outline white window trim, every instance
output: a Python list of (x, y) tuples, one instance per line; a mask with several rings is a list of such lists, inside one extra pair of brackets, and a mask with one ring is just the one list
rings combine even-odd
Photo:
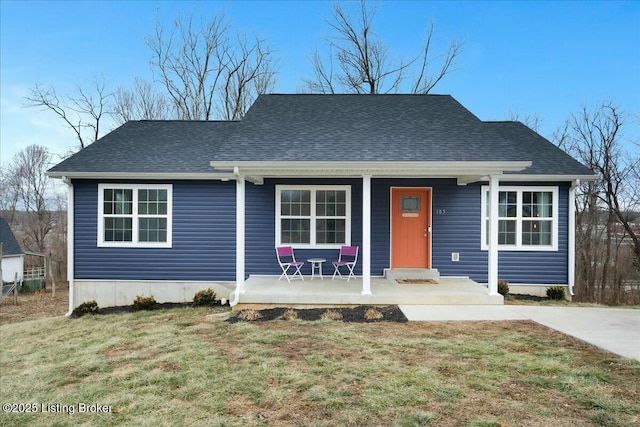
[[(517, 215), (514, 219), (516, 222), (516, 245), (505, 245), (501, 244), (497, 247), (502, 251), (558, 251), (558, 243), (559, 237), (558, 230), (559, 216), (558, 218), (559, 206), (559, 188), (556, 186), (500, 186), (498, 192), (517, 192)], [(551, 229), (552, 233), (552, 245), (545, 246), (539, 245), (522, 245), (522, 225), (523, 219), (528, 220), (532, 218), (522, 218), (522, 192), (551, 192), (553, 205), (552, 210), (552, 225)], [(481, 250), (488, 250), (487, 239), (487, 229), (486, 222), (487, 218), (486, 214), (487, 194), (489, 190), (489, 186), (481, 186)]]
[[(172, 248), (172, 188), (172, 184), (124, 184), (98, 183), (98, 227), (97, 247), (158, 248)], [(149, 190), (161, 189), (167, 191), (167, 242), (138, 242), (138, 220), (140, 217), (138, 214), (138, 190), (151, 189)], [(112, 242), (104, 240), (104, 189), (129, 189), (133, 191), (132, 222), (132, 242)], [(161, 215), (152, 215), (156, 217)]]
[[(344, 245), (351, 246), (351, 185), (276, 185), (276, 198), (275, 233), (275, 246), (287, 245), (296, 248), (309, 248), (338, 249), (344, 244), (321, 244), (315, 243), (316, 235), (316, 219), (325, 217), (316, 217), (315, 211), (316, 203), (316, 191), (320, 190), (335, 191), (345, 191), (346, 212), (345, 221), (345, 241)], [(281, 190), (311, 190), (311, 207), (310, 244), (292, 243), (281, 243)]]

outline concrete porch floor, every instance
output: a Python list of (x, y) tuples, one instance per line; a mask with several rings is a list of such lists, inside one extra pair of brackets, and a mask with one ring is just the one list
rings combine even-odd
[(378, 305), (396, 304), (413, 305), (503, 305), (503, 295), (489, 295), (486, 287), (466, 278), (438, 278), (436, 284), (400, 284), (382, 277), (371, 277), (371, 295), (362, 295), (362, 279), (359, 277), (348, 282), (343, 279), (332, 280), (326, 277), (322, 280), (305, 276), (305, 281), (297, 280), (289, 282), (285, 279), (280, 280), (274, 276), (250, 276), (245, 282), (245, 292), (241, 295), (236, 309), (245, 308), (250, 305), (267, 307), (312, 305), (317, 306), (350, 305), (361, 305), (365, 304)]

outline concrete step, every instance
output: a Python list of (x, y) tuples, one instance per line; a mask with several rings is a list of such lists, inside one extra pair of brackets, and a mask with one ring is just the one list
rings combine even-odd
[(430, 279), (437, 280), (440, 278), (439, 271), (436, 269), (410, 268), (396, 268), (392, 269), (385, 269), (384, 272), (385, 278), (389, 280), (402, 279)]

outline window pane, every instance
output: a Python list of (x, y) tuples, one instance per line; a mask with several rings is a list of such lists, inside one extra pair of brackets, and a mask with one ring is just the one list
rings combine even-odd
[(522, 225), (522, 244), (527, 246), (538, 245), (548, 246), (552, 245), (551, 227), (552, 223), (551, 221), (547, 221), (525, 220)]
[(166, 215), (167, 211), (167, 194), (166, 190), (160, 190), (154, 189), (152, 190), (138, 190), (138, 213), (141, 215)]
[(281, 243), (303, 243), (310, 244), (310, 219), (281, 219)]
[(300, 205), (300, 211), (302, 216), (310, 216), (311, 214), (311, 207), (310, 202), (302, 202)]
[(310, 190), (281, 190), (281, 215), (290, 216), (310, 216)]
[(505, 245), (516, 245), (516, 220), (500, 220), (498, 227), (498, 244)]
[(139, 218), (139, 242), (166, 242), (166, 238), (167, 222), (166, 218)]
[(343, 219), (318, 219), (316, 222), (316, 242), (320, 243), (345, 244), (345, 229), (346, 221)]
[(132, 190), (126, 189), (113, 189), (113, 203), (114, 207), (111, 213), (123, 215), (128, 215), (132, 214), (132, 208), (133, 194)]
[(112, 218), (104, 218), (104, 241), (113, 242), (132, 242), (132, 218)]
[(132, 214), (132, 200), (133, 194), (131, 190), (121, 189), (105, 189), (103, 195), (103, 209), (105, 214), (111, 214), (128, 215)]
[(502, 218), (508, 217), (513, 218), (517, 216), (517, 192), (499, 192), (499, 203), (498, 216)]
[(401, 196), (400, 203), (400, 208), (401, 212), (419, 212), (421, 208), (421, 200), (419, 196)]
[(316, 215), (321, 216), (346, 216), (346, 192), (342, 190), (318, 190), (316, 193)]
[(103, 209), (105, 214), (112, 214), (113, 212), (113, 202), (114, 198), (113, 194), (113, 190), (109, 189), (105, 189), (103, 194), (104, 198), (103, 205)]
[(542, 218), (552, 218), (552, 192), (523, 192), (523, 217), (533, 218), (531, 217)]

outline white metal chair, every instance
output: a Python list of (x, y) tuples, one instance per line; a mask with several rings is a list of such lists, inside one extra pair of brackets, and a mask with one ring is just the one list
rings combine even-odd
[[(297, 278), (304, 280), (304, 278), (301, 272), (301, 268), (304, 264), (304, 262), (296, 261), (294, 253), (293, 248), (289, 246), (283, 247), (277, 247), (276, 250), (278, 262), (283, 271), (279, 279), (280, 280), (285, 276), (288, 282)], [(292, 273), (288, 273), (290, 269), (292, 269)]]
[(340, 271), (340, 267), (346, 267), (348, 271), (347, 280), (348, 282), (351, 278), (355, 278), (354, 269), (357, 261), (359, 246), (342, 246), (339, 253), (339, 257), (337, 261), (332, 262), (335, 269), (332, 279), (333, 281), (337, 274), (341, 279), (345, 278)]

